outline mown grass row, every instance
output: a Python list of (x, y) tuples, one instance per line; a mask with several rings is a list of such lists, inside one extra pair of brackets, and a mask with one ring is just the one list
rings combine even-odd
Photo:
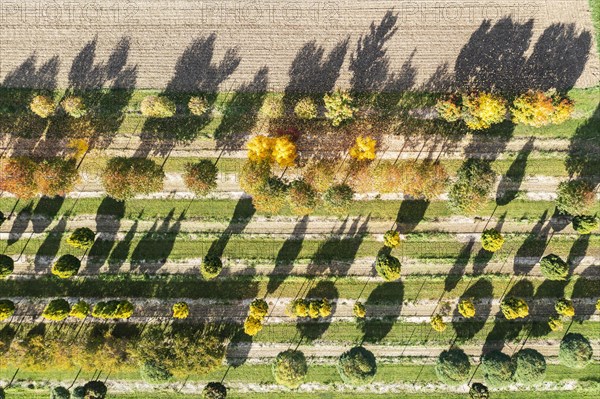
[[(196, 276), (184, 275), (177, 276), (120, 274), (116, 275), (100, 275), (96, 278), (85, 278), (62, 280), (51, 276), (26, 279), (12, 279), (0, 281), (0, 291), (3, 297), (36, 297), (40, 298), (59, 297), (103, 298), (116, 297), (149, 298), (187, 298), (191, 299), (214, 298), (225, 300), (238, 300), (269, 296), (273, 298), (281, 297), (292, 298), (299, 296), (354, 299), (376, 304), (381, 303), (399, 303), (421, 300), (455, 299), (464, 295), (476, 298), (501, 298), (505, 293), (526, 298), (555, 298), (564, 297), (597, 299), (600, 295), (598, 280), (575, 276), (566, 282), (545, 280), (541, 278), (523, 278), (505, 275), (466, 276), (408, 276), (402, 281), (383, 283), (375, 281), (363, 281), (348, 277), (315, 279), (311, 278), (275, 276), (270, 278), (262, 277), (238, 277), (205, 281)], [(594, 312), (594, 304), (588, 308), (575, 310), (580, 314), (590, 314)]]
[[(57, 197), (53, 199), (43, 198), (31, 201), (18, 201), (13, 198), (0, 198), (0, 208), (5, 216), (23, 214), (24, 219), (32, 213), (57, 219), (67, 216), (90, 215), (112, 215), (119, 219), (142, 220), (153, 220), (169, 217), (174, 220), (204, 220), (241, 222), (262, 214), (254, 210), (251, 199), (231, 200), (203, 199), (185, 200), (172, 199), (156, 200), (133, 200), (123, 203), (107, 198), (64, 198)], [(348, 216), (364, 216), (365, 218), (390, 221), (390, 228), (397, 219), (402, 223), (416, 224), (422, 221), (437, 221), (441, 218), (448, 218), (456, 215), (448, 208), (447, 202), (439, 201), (428, 203), (424, 201), (398, 201), (370, 200), (353, 202), (348, 212)], [(529, 201), (516, 199), (504, 206), (498, 206), (494, 201), (490, 201), (474, 216), (487, 219), (493, 214), (495, 218), (511, 221), (534, 222), (551, 218), (555, 211), (555, 203), (547, 201)], [(313, 215), (332, 217), (331, 212), (319, 207)], [(286, 207), (279, 212), (277, 216), (294, 217), (290, 209)], [(600, 211), (600, 201), (589, 212), (593, 214)]]

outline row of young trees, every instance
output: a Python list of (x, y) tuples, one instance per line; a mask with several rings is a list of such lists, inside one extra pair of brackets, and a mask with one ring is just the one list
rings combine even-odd
[[(69, 317), (73, 317), (79, 319), (84, 319), (90, 315), (93, 317), (103, 319), (128, 319), (133, 315), (134, 307), (132, 303), (126, 300), (116, 300), (102, 301), (98, 302), (92, 307), (88, 302), (81, 300), (71, 305), (66, 299), (58, 298), (50, 301), (45, 307), (42, 313), (43, 318), (50, 321), (62, 321)], [(16, 312), (16, 307), (13, 301), (3, 298), (0, 302), (0, 321), (10, 318)]]

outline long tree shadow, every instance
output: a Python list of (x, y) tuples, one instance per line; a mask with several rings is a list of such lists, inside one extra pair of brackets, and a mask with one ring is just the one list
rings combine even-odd
[(407, 234), (413, 231), (416, 227), (423, 219), (426, 212), (430, 204), (430, 201), (420, 200), (403, 200), (398, 211), (395, 222), (397, 230), (402, 234)]
[(226, 106), (221, 123), (216, 130), (214, 136), (217, 142), (217, 148), (226, 151), (237, 150), (242, 148), (245, 141), (245, 136), (254, 127), (268, 87), (268, 67), (262, 67), (256, 73), (253, 78), (252, 82), (242, 85)]
[[(462, 342), (472, 339), (477, 333), (483, 329), (491, 312), (492, 305), (491, 300), (493, 297), (493, 286), (491, 282), (488, 278), (480, 278), (461, 295), (461, 299), (473, 299), (476, 306), (476, 314), (473, 319), (460, 320), (462, 317), (458, 311), (458, 307), (454, 308), (452, 326), (456, 333), (457, 339)], [(460, 321), (456, 321), (458, 318)]]
[(320, 318), (316, 320), (310, 320), (298, 322), (296, 327), (302, 338), (306, 338), (309, 340), (315, 340), (320, 338), (327, 331), (330, 326), (336, 310), (337, 305), (336, 302), (339, 297), (338, 291), (333, 281), (319, 281), (316, 285), (309, 290), (306, 295), (307, 300), (314, 299), (318, 300), (323, 299), (327, 299), (331, 305), (331, 316), (324, 318)]
[(118, 241), (107, 260), (108, 264), (109, 272), (118, 272), (124, 264), (129, 257), (129, 253), (131, 249), (132, 242), (135, 237), (137, 231), (138, 225), (138, 221), (136, 220), (124, 237)]
[(531, 329), (531, 335), (534, 337), (540, 337), (545, 336), (551, 332), (551, 331), (546, 319), (555, 314), (553, 307), (551, 304), (541, 302), (540, 299), (549, 298), (557, 299), (565, 297), (565, 291), (568, 281), (559, 281), (545, 280), (536, 289), (533, 302), (530, 306), (530, 314), (535, 315), (536, 318), (542, 319), (541, 321), (533, 322)]
[(34, 259), (34, 268), (35, 272), (49, 271), (49, 267), (52, 263), (60, 248), (62, 236), (64, 235), (68, 218), (68, 214), (64, 214), (57, 224), (49, 231), (46, 237), (38, 249)]
[[(511, 342), (518, 338), (524, 328), (529, 328), (529, 324), (527, 320), (506, 320), (500, 310), (496, 315), (496, 320), (492, 329), (486, 338), (482, 351), (484, 354), (492, 350), (501, 350), (507, 342)], [(525, 280), (521, 280), (513, 285), (503, 298), (514, 297), (518, 297), (524, 299), (529, 302), (533, 295), (534, 291), (533, 284), (529, 281)]]
[(9, 237), (7, 241), (7, 245), (12, 245), (18, 241), (21, 237), (27, 228), (32, 219), (33, 209), (33, 202), (31, 201), (24, 207), (19, 211), (14, 220), (11, 227), (11, 231), (9, 233)]
[(504, 206), (513, 201), (516, 197), (525, 174), (528, 158), (533, 149), (535, 137), (531, 137), (519, 152), (504, 176), (503, 174), (497, 189), (496, 200), (496, 204), (499, 206)]
[(37, 203), (32, 216), (32, 228), (34, 233), (41, 233), (45, 231), (61, 208), (65, 200), (65, 197), (56, 196), (54, 197), (49, 197), (43, 196)]
[(571, 296), (574, 302), (575, 312), (575, 317), (572, 319), (582, 323), (589, 318), (595, 311), (596, 302), (600, 297), (600, 284), (598, 284), (598, 266), (593, 265), (586, 268), (578, 277), (573, 287), (573, 290)]
[(173, 77), (161, 95), (167, 97), (181, 107), (185, 107), (185, 111), (169, 118), (146, 118), (142, 131), (141, 137), (144, 142), (135, 152), (138, 157), (147, 156), (150, 152), (162, 155), (168, 154), (177, 143), (188, 143), (195, 139), (201, 131), (211, 120), (209, 114), (197, 116), (188, 112), (187, 105), (191, 97), (201, 91), (209, 107), (215, 103), (220, 84), (230, 76), (237, 68), (241, 60), (234, 48), (228, 49), (218, 64), (213, 63), (215, 44), (217, 36), (212, 32), (209, 36), (196, 39), (189, 45), (177, 61)]
[(268, 295), (276, 291), (282, 283), (284, 278), (292, 271), (296, 259), (300, 253), (304, 239), (304, 234), (306, 233), (309, 220), (308, 216), (304, 216), (295, 225), (291, 235), (285, 240), (280, 249), (275, 260), (275, 269), (269, 279), (267, 286), (267, 295)]
[(157, 222), (147, 231), (131, 254), (130, 262), (132, 271), (135, 270), (142, 273), (155, 273), (161, 269), (166, 263), (173, 249), (176, 239), (181, 227), (181, 222), (185, 217), (185, 211), (179, 216), (175, 222), (171, 226), (171, 221), (174, 216), (175, 209), (172, 209), (169, 213), (163, 220), (159, 227)]
[(571, 273), (574, 273), (574, 270), (579, 266), (586, 256), (589, 245), (590, 235), (589, 234), (585, 235), (579, 235), (577, 239), (573, 244), (567, 257), (567, 263), (569, 264)]
[[(401, 281), (382, 283), (371, 292), (366, 302), (367, 312), (367, 317), (359, 322), (359, 327), (363, 334), (361, 342), (376, 343), (385, 339), (390, 332), (400, 315), (404, 298), (404, 286)], [(370, 311), (376, 314), (384, 312), (385, 316), (374, 316), (369, 314)], [(393, 292), (393, 297), (388, 296)]]
[(367, 233), (370, 215), (361, 223), (360, 218), (356, 218), (346, 232), (346, 219), (335, 234), (322, 243), (314, 254), (307, 268), (307, 274), (311, 276), (318, 276), (327, 274), (337, 276), (345, 276), (350, 268)]
[(120, 228), (120, 221), (125, 215), (125, 202), (115, 200), (110, 197), (105, 197), (102, 201), (96, 213), (96, 229), (97, 237), (88, 254), (88, 261), (86, 267), (86, 271), (90, 273), (95, 273), (104, 265), (116, 242), (116, 236)]
[(444, 291), (449, 292), (456, 288), (458, 282), (462, 279), (467, 265), (468, 265), (472, 250), (475, 242), (472, 240), (465, 244), (459, 253), (455, 262), (452, 267), (449, 271), (444, 282)]
[(577, 176), (588, 181), (595, 187), (600, 183), (600, 155), (599, 157), (600, 149), (600, 106), (598, 106), (591, 117), (578, 126), (569, 146), (569, 153), (566, 162), (567, 169), (571, 177)]
[(252, 204), (251, 199), (244, 198), (240, 198), (236, 204), (231, 218), (229, 224), (224, 231), (220, 234), (219, 238), (211, 243), (206, 255), (208, 256), (221, 258), (228, 243), (232, 235), (241, 234), (253, 216), (256, 211)]
[(515, 254), (513, 269), (515, 275), (524, 275), (529, 274), (535, 265), (541, 258), (544, 253), (550, 232), (551, 228), (550, 224), (546, 224), (548, 212), (545, 211), (522, 244), (517, 250)]

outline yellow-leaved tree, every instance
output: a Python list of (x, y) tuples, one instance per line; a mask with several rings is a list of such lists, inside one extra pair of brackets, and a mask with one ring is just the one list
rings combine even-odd
[(279, 166), (283, 167), (294, 166), (297, 155), (296, 145), (291, 141), (289, 137), (283, 136), (275, 139), (273, 147), (272, 156), (274, 160)]
[(247, 144), (248, 152), (248, 157), (250, 161), (257, 162), (268, 161), (269, 163), (276, 162), (279, 166), (286, 167), (294, 165), (297, 155), (296, 145), (293, 142), (288, 136), (284, 136), (275, 138), (268, 137), (264, 135), (258, 135), (249, 140)]
[(357, 136), (355, 143), (349, 150), (349, 155), (353, 158), (360, 161), (365, 160), (371, 160), (375, 159), (377, 141), (371, 137), (367, 136)]

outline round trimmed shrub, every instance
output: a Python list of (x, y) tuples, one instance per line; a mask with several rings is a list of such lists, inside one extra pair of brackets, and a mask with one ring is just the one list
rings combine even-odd
[(143, 195), (162, 190), (163, 186), (164, 172), (160, 166), (156, 164), (153, 160), (140, 158), (134, 158), (116, 157), (109, 160), (102, 174), (102, 180), (104, 188), (109, 196), (119, 201), (124, 201), (132, 198), (136, 195)]
[(60, 257), (54, 264), (51, 270), (52, 273), (60, 278), (68, 278), (76, 275), (79, 270), (81, 265), (81, 261), (76, 257), (69, 254), (65, 254)]
[(185, 302), (178, 302), (173, 305), (172, 310), (173, 314), (173, 318), (180, 319), (186, 319), (189, 315), (189, 307), (187, 303)]
[(50, 97), (42, 95), (37, 95), (31, 100), (30, 107), (31, 111), (37, 115), (42, 118), (47, 118), (54, 113), (55, 105), (53, 101)]
[(469, 395), (471, 399), (488, 399), (489, 397), (489, 392), (488, 388), (484, 385), (480, 383), (475, 383), (473, 384), (472, 384), (469, 391)]
[(353, 307), (353, 315), (358, 318), (363, 320), (366, 316), (366, 308), (364, 304), (360, 302), (356, 302)]
[(468, 318), (472, 318), (476, 315), (476, 310), (473, 302), (472, 299), (464, 299), (459, 302), (458, 307), (458, 311), (463, 317)]
[(484, 250), (491, 252), (495, 252), (501, 249), (505, 241), (504, 237), (501, 233), (494, 229), (487, 229), (482, 234), (481, 243)]
[(282, 118), (285, 114), (285, 108), (283, 102), (283, 98), (278, 95), (270, 95), (265, 98), (260, 109), (260, 113), (269, 119), (277, 119)]
[(572, 301), (569, 300), (565, 298), (560, 298), (555, 304), (555, 309), (558, 314), (562, 316), (569, 317), (573, 317), (575, 314), (575, 310)]
[(589, 340), (580, 334), (572, 333), (568, 333), (563, 339), (560, 344), (559, 357), (560, 363), (568, 367), (580, 369), (586, 367), (591, 361), (593, 354), (593, 350)]
[(111, 300), (106, 302), (102, 301), (97, 303), (94, 307), (92, 311), (92, 316), (97, 318), (106, 319), (127, 319), (132, 316), (134, 311), (134, 307), (132, 303), (126, 300)]
[(107, 392), (107, 387), (103, 382), (95, 380), (97, 381), (91, 381), (87, 382), (84, 386), (85, 395), (85, 399), (105, 399)]
[(65, 299), (59, 298), (50, 301), (45, 308), (42, 314), (42, 317), (48, 320), (55, 321), (61, 321), (65, 319), (69, 315), (71, 308), (69, 304)]
[(206, 195), (217, 187), (217, 182), (218, 168), (211, 161), (203, 159), (196, 163), (187, 163), (185, 166), (184, 180), (186, 187), (197, 195), (202, 196)]
[(156, 361), (152, 360), (147, 360), (141, 365), (140, 370), (140, 374), (143, 380), (153, 383), (165, 382), (171, 379), (173, 375), (172, 374), (165, 365), (161, 364)]
[(401, 272), (401, 264), (397, 257), (384, 253), (382, 253), (377, 256), (375, 267), (378, 275), (387, 281), (392, 281), (396, 280), (400, 278)]
[(564, 327), (564, 324), (560, 317), (549, 317), (548, 323), (548, 327), (549, 327), (551, 331), (562, 331)]
[(5, 300), (0, 300), (0, 321), (7, 319), (13, 315), (15, 311), (15, 303), (10, 300), (3, 299)]
[(301, 351), (293, 350), (287, 350), (278, 354), (272, 366), (272, 373), (277, 383), (292, 389), (298, 388), (303, 382), (307, 374), (308, 368), (305, 356)]
[(514, 380), (519, 383), (526, 385), (534, 384), (542, 381), (544, 378), (546, 370), (546, 362), (544, 356), (536, 350), (530, 349), (522, 349), (513, 356), (513, 361), (515, 369), (514, 376)]
[(497, 350), (495, 350), (485, 354), (481, 360), (481, 366), (487, 384), (494, 387), (502, 387), (508, 385), (512, 382), (514, 371), (514, 364), (509, 356)]
[(339, 185), (335, 185), (326, 190), (323, 196), (323, 200), (326, 205), (331, 211), (339, 213), (343, 213), (347, 212), (352, 202), (353, 196), (353, 191), (349, 185), (345, 184), (341, 184)]
[(201, 267), (201, 273), (203, 277), (207, 280), (213, 279), (219, 275), (223, 267), (222, 261), (219, 257), (212, 255), (206, 255), (203, 260)]
[(540, 264), (541, 271), (544, 277), (550, 280), (563, 281), (567, 279), (569, 272), (569, 267), (567, 263), (558, 256), (554, 254), (550, 254), (541, 259)]
[(262, 319), (253, 316), (249, 316), (245, 319), (244, 324), (244, 331), (247, 335), (252, 336), (254, 336), (263, 329)]
[(594, 187), (588, 182), (581, 180), (570, 180), (572, 181), (561, 182), (557, 189), (557, 193), (556, 206), (560, 213), (576, 216), (585, 213), (594, 203), (595, 198)]
[(344, 382), (353, 385), (365, 385), (369, 383), (374, 379), (377, 369), (376, 359), (373, 353), (361, 346), (358, 346), (351, 349), (340, 356), (337, 366), (340, 376)]
[(493, 187), (495, 180), (496, 174), (491, 168), (488, 161), (476, 159), (468, 159), (457, 172), (457, 179), (450, 189), (448, 196), (448, 205), (456, 212), (462, 214), (475, 214), (486, 203)]
[(226, 399), (227, 395), (227, 389), (222, 383), (218, 382), (209, 382), (204, 388), (202, 392), (204, 399)]
[(357, 110), (357, 108), (353, 106), (353, 99), (349, 93), (338, 90), (330, 94), (325, 94), (324, 98), (325, 108), (326, 108), (325, 117), (330, 120), (333, 126), (338, 126), (344, 122), (351, 120)]
[(461, 349), (449, 349), (451, 350), (443, 351), (439, 356), (435, 368), (436, 374), (440, 381), (448, 385), (460, 385), (466, 383), (470, 374), (471, 366), (468, 356)]
[(309, 97), (305, 97), (298, 101), (294, 108), (294, 112), (296, 116), (300, 119), (305, 120), (311, 120), (317, 117), (318, 113), (316, 105), (313, 99)]
[(147, 117), (158, 118), (168, 118), (174, 116), (176, 109), (175, 103), (166, 97), (151, 95), (144, 98), (140, 104), (140, 110), (142, 114)]
[(527, 304), (523, 299), (514, 297), (510, 297), (505, 299), (501, 303), (500, 308), (506, 319), (510, 320), (527, 317), (529, 314), (529, 308)]
[(14, 260), (9, 256), (2, 254), (0, 254), (0, 279), (4, 279), (10, 275), (14, 270)]
[(71, 396), (69, 390), (64, 387), (60, 386), (58, 386), (51, 389), (51, 396), (50, 394), (51, 399), (70, 399)]
[(77, 303), (73, 305), (69, 313), (69, 316), (74, 317), (79, 319), (83, 319), (87, 317), (89, 315), (90, 311), (90, 306), (87, 302), (83, 301), (78, 301)]
[(195, 115), (196, 116), (201, 116), (207, 112), (209, 108), (208, 102), (203, 98), (195, 96), (194, 96), (192, 97), (191, 97), (188, 103), (188, 108), (191, 114)]
[(269, 307), (267, 302), (263, 299), (256, 299), (251, 302), (251, 303), (249, 307), (249, 315), (258, 319), (264, 319), (264, 318), (268, 313)]
[(587, 215), (580, 215), (573, 217), (572, 223), (575, 231), (582, 235), (586, 235), (590, 234), (596, 230), (600, 227), (600, 220), (597, 216)]
[(74, 230), (72, 234), (67, 238), (67, 243), (73, 247), (85, 250), (90, 249), (93, 245), (95, 238), (95, 233), (90, 229), (86, 227), (82, 227)]
[(432, 315), (430, 322), (430, 324), (434, 330), (438, 332), (442, 332), (446, 330), (447, 329), (447, 325), (444, 321), (442, 315), (438, 314), (437, 314), (433, 316)]
[(384, 235), (384, 246), (388, 247), (389, 248), (396, 248), (400, 243), (400, 236), (398, 231), (392, 230), (388, 230)]
[(288, 199), (291, 209), (294, 214), (302, 216), (312, 214), (319, 203), (319, 193), (303, 180), (296, 180), (290, 184), (288, 192)]
[(64, 111), (70, 116), (74, 118), (80, 118), (84, 116), (87, 112), (87, 108), (82, 98), (77, 96), (69, 96), (62, 101), (61, 105)]

